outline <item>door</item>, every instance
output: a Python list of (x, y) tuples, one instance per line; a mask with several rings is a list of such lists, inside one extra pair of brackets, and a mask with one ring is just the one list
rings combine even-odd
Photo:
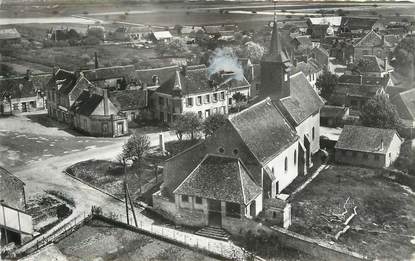
[(222, 223), (221, 203), (221, 201), (208, 199), (208, 225), (210, 226), (221, 227)]
[(118, 122), (117, 125), (117, 133), (120, 134), (124, 134), (123, 122)]
[(26, 103), (22, 103), (22, 112), (27, 112), (27, 104)]
[(310, 156), (311, 152), (310, 147), (310, 142), (307, 136), (305, 134), (304, 136), (304, 144), (306, 151), (306, 165), (307, 171), (310, 167)]
[(275, 184), (275, 193), (276, 195), (279, 194), (279, 182), (278, 180)]

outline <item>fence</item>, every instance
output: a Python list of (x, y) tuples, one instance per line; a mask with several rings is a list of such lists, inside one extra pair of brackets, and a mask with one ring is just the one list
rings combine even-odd
[(61, 223), (49, 230), (44, 234), (28, 242), (12, 253), (9, 254), (10, 257), (20, 257), (31, 253), (36, 251), (41, 248), (51, 243), (56, 242), (65, 237), (73, 232), (78, 228), (91, 219), (94, 216), (90, 213), (85, 212), (71, 219), (66, 222), (65, 221)]
[(153, 224), (152, 223), (140, 220), (137, 221), (137, 227), (126, 224), (126, 216), (122, 214), (106, 213), (98, 213), (104, 218), (112, 221), (118, 223), (118, 225), (126, 226), (133, 230), (138, 230), (158, 237), (164, 240), (166, 240), (183, 245), (188, 247), (195, 248), (206, 251), (206, 252), (232, 260), (263, 260), (260, 258), (255, 256), (242, 248), (235, 245), (229, 241), (225, 241), (217, 240), (181, 231), (171, 228)]

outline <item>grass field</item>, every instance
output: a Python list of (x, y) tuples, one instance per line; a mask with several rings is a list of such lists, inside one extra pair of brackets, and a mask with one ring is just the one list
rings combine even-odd
[[(293, 223), (292, 230), (311, 237), (331, 241), (335, 241), (333, 236), (345, 226), (341, 222), (348, 218), (356, 206), (357, 216), (350, 222), (351, 228), (347, 233), (340, 237), (338, 242), (355, 251), (381, 260), (413, 260), (415, 251), (414, 239), (415, 235), (415, 194), (396, 183), (383, 177), (380, 172), (375, 170), (348, 166), (332, 166), (325, 170), (300, 193), (296, 196), (292, 203), (293, 207)], [(344, 204), (348, 211), (340, 221), (333, 216), (344, 211)], [(346, 205), (347, 197), (349, 199)]]

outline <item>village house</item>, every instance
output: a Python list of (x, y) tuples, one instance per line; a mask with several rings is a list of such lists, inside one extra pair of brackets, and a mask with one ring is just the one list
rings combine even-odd
[(391, 98), (390, 100), (392, 104), (396, 106), (396, 109), (398, 113), (402, 123), (405, 127), (414, 128), (415, 128), (415, 89), (411, 89), (406, 91), (399, 93)]
[(321, 67), (318, 63), (316, 59), (312, 58), (304, 57), (305, 58), (301, 61), (297, 61), (297, 59), (294, 59), (293, 64), (293, 66), (290, 72), (291, 76), (301, 72), (305, 75), (310, 84), (315, 88), (316, 88), (316, 83), (317, 79), (323, 72), (324, 67)]
[(338, 82), (333, 91), (332, 95), (329, 97), (328, 102), (331, 105), (344, 106), (349, 107), (353, 110), (359, 111), (362, 107), (370, 98), (374, 97), (377, 93), (386, 91), (390, 88), (392, 88), (393, 84), (388, 74), (383, 77), (378, 77), (358, 75), (348, 75), (344, 74), (338, 78)]
[(139, 69), (135, 71), (135, 76), (138, 87), (139, 86), (150, 91), (154, 91), (155, 90), (172, 77), (173, 77), (180, 68), (176, 65), (171, 66), (162, 67), (158, 68), (140, 69)]
[(20, 112), (27, 112), (39, 110), (46, 108), (46, 95), (44, 91), (44, 87), (51, 75), (49, 74), (44, 74), (32, 75), (32, 71), (28, 70), (25, 76), (8, 78), (0, 78), (0, 115), (10, 114)]
[(342, 127), (345, 121), (348, 117), (350, 113), (350, 108), (343, 106), (327, 105), (323, 106), (320, 112), (320, 122), (321, 126), (334, 127)]
[(14, 28), (2, 28), (4, 29), (0, 29), (0, 47), (1, 47), (13, 44), (17, 44), (21, 42), (21, 36), (19, 32)]
[(345, 74), (352, 75), (362, 75), (366, 77), (385, 77), (392, 73), (394, 69), (389, 63), (388, 58), (381, 59), (374, 55), (364, 55), (352, 64), (348, 64), (348, 68)]
[[(304, 154), (300, 154), (299, 138), (279, 109), (272, 103), (271, 99), (267, 98), (238, 113), (230, 115), (225, 124), (210, 137), (171, 158), (166, 161), (164, 181), (161, 188), (161, 193), (156, 193), (153, 199), (154, 207), (177, 223), (198, 226), (220, 226), (231, 232), (238, 233), (239, 229), (245, 226), (246, 220), (256, 217), (262, 209), (264, 200), (274, 198), (300, 174), (304, 174), (305, 158)], [(238, 200), (242, 194), (246, 192), (244, 201)], [(242, 184), (235, 181), (242, 180)], [(226, 178), (226, 183), (221, 182)]]
[(234, 106), (235, 102), (232, 97), (237, 91), (248, 97), (250, 96), (250, 84), (242, 74), (242, 79), (236, 79), (234, 72), (219, 72), (218, 77), (214, 80), (209, 78), (208, 69), (202, 64), (197, 66), (184, 66), (181, 70), (177, 70), (175, 74), (168, 80), (163, 83), (152, 95), (152, 105), (151, 109), (153, 113), (153, 117), (161, 121), (170, 123), (175, 120), (176, 116), (188, 112), (196, 113), (202, 120), (215, 113), (227, 114), (230, 107)]
[(150, 118), (148, 104), (148, 92), (141, 88), (137, 90), (126, 90), (112, 91), (108, 93), (109, 100), (119, 111), (113, 114), (122, 114), (126, 116), (129, 122), (136, 121), (134, 120), (148, 119)]
[(361, 59), (365, 55), (374, 55), (381, 59), (387, 58), (393, 50), (395, 46), (394, 44), (388, 42), (385, 38), (385, 36), (378, 33), (372, 30), (355, 43), (353, 45), (354, 52), (353, 59), (355, 61)]
[(309, 35), (314, 39), (321, 39), (325, 38), (326, 35), (334, 35), (338, 30), (341, 25), (342, 17), (338, 16), (335, 16), (331, 17), (316, 17), (308, 18), (307, 23), (308, 26), (307, 33)]
[(127, 117), (121, 113), (119, 109), (112, 103), (108, 97), (108, 89), (91, 88), (88, 90), (82, 90), (82, 92), (72, 105), (70, 111), (73, 127), (79, 131), (92, 136), (109, 137), (116, 137), (128, 134), (128, 130)]
[(3, 247), (12, 242), (19, 245), (31, 239), (33, 234), (33, 229), (32, 218), (25, 213), (26, 203), (25, 188), (24, 190), (25, 183), (4, 168), (0, 167), (0, 246)]
[(356, 17), (342, 17), (341, 24), (339, 30), (340, 33), (351, 33), (352, 36), (359, 35), (366, 33), (374, 29), (374, 26), (377, 21), (377, 19), (368, 18)]
[(343, 129), (338, 141), (335, 146), (335, 159), (337, 163), (357, 165), (378, 168), (390, 167), (399, 156), (402, 140), (396, 130), (373, 128), (358, 126), (346, 125)]
[(153, 43), (158, 43), (162, 42), (166, 43), (171, 41), (173, 38), (172, 33), (171, 35), (170, 31), (155, 31), (151, 32), (149, 37), (152, 42), (153, 40)]

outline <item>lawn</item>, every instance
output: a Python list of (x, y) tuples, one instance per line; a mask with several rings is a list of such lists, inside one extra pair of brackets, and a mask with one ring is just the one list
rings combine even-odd
[[(113, 161), (103, 160), (89, 160), (87, 161), (79, 162), (67, 168), (68, 173), (92, 185), (100, 188), (107, 192), (120, 198), (124, 198), (124, 177), (122, 164)], [(137, 168), (130, 166), (127, 167), (127, 172), (126, 181), (128, 185), (131, 197), (136, 200), (140, 195), (153, 186), (160, 183), (162, 180), (162, 176), (159, 169), (156, 183), (155, 178), (155, 169), (150, 162), (145, 162), (144, 165), (141, 177), (137, 174)], [(140, 184), (141, 186), (141, 193), (140, 192)]]
[(57, 246), (62, 253), (68, 257), (68, 260), (124, 260), (180, 260), (191, 261), (195, 260), (212, 261), (218, 260), (192, 250), (185, 248), (142, 234), (119, 228), (105, 222), (96, 220), (91, 221), (58, 243)]
[[(353, 212), (353, 208), (356, 207), (357, 216), (350, 222), (351, 229), (339, 238), (338, 243), (344, 245), (350, 249), (373, 258), (392, 260), (406, 260), (414, 258), (415, 248), (414, 242), (415, 234), (415, 194), (406, 188), (382, 176), (381, 171), (349, 166), (331, 166), (325, 170), (292, 200), (293, 212), (293, 224), (290, 230), (315, 238), (331, 241), (335, 241), (334, 236), (344, 227), (343, 223)], [(348, 211), (340, 220), (335, 216), (345, 211), (344, 206)]]

